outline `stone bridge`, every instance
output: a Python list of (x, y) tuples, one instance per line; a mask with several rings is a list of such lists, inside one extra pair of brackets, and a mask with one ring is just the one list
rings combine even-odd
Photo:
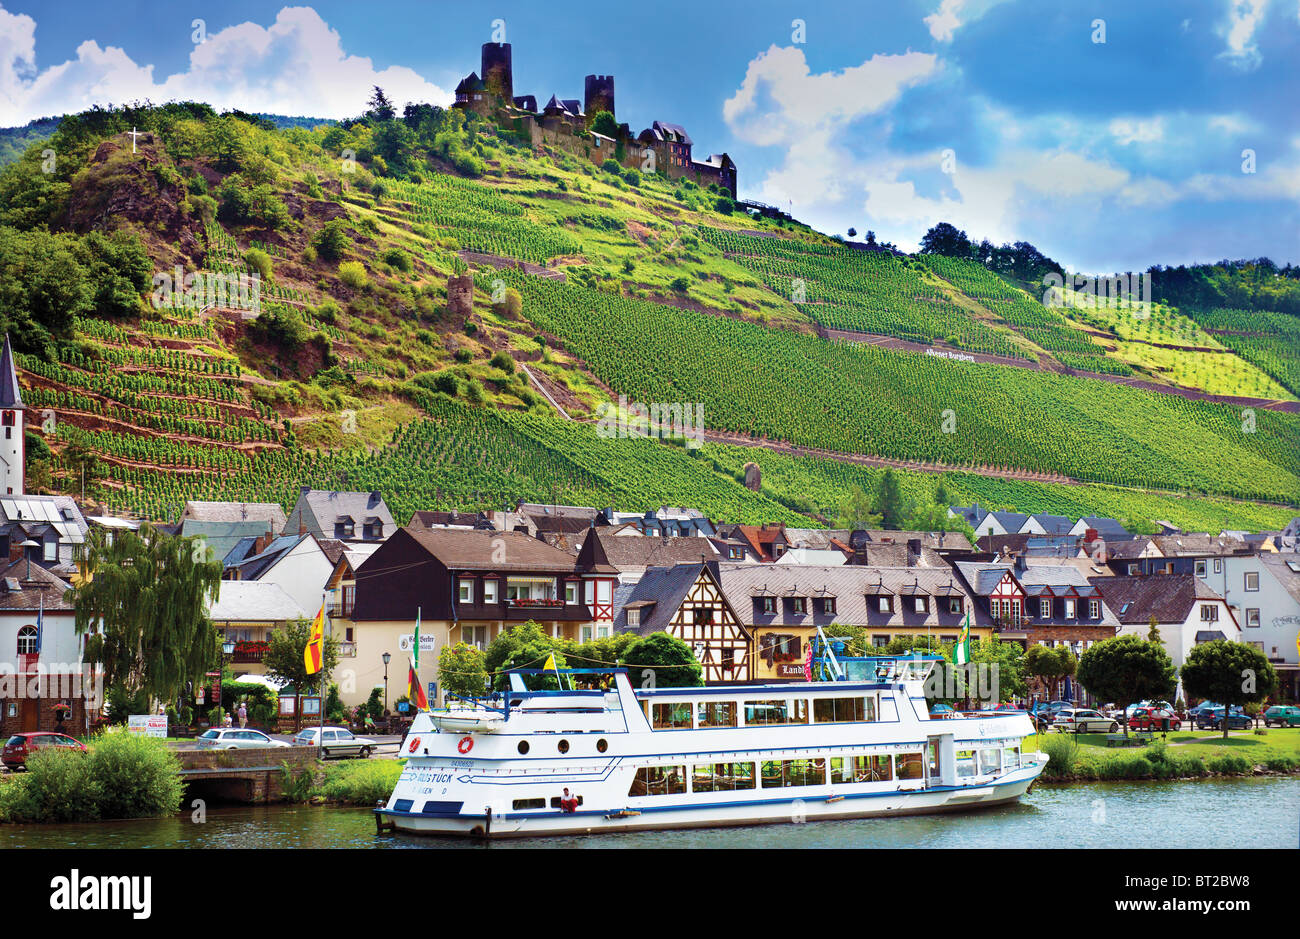
[(265, 748), (227, 750), (177, 750), (176, 754), (181, 762), (180, 775), (187, 788), (186, 798), (206, 796), (215, 802), (268, 803), (283, 801), (283, 765), (287, 763), (290, 771), (296, 774), (306, 770), (315, 773), (317, 751), (316, 747)]

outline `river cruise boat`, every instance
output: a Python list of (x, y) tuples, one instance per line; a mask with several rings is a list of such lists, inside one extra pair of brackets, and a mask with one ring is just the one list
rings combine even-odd
[[(388, 801), (375, 809), (378, 827), (402, 832), (495, 838), (806, 821), (965, 811), (1013, 802), (1028, 791), (1047, 763), (1045, 754), (1022, 752), (1022, 741), (1035, 730), (1023, 711), (931, 719), (922, 684), (933, 658), (879, 658), (837, 663), (836, 681), (635, 690), (625, 671), (604, 669), (517, 670), (509, 672), (511, 690), (476, 705), (477, 721), (463, 708), (419, 713), (401, 746), (406, 765)], [(560, 690), (526, 690), (540, 678), (547, 675)]]

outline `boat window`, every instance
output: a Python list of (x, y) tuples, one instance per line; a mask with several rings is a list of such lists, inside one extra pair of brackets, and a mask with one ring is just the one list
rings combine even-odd
[(852, 760), (843, 758), (831, 758), (829, 762), (830, 764), (830, 780), (831, 784), (844, 784), (853, 782)]
[(606, 739), (602, 738), (597, 741), (596, 749), (597, 747), (598, 752), (602, 753), (606, 752), (608, 748), (608, 744)]
[(558, 752), (562, 754), (567, 753), (570, 747), (568, 741), (562, 738), (557, 745)]
[(528, 753), (530, 748), (528, 741), (520, 741), (517, 748), (519, 753), (522, 755)]
[(792, 702), (778, 699), (766, 700), (744, 701), (745, 725), (757, 725), (804, 724), (808, 723), (808, 699), (796, 699)]
[(976, 775), (975, 751), (971, 750), (957, 750), (955, 755), (957, 772), (958, 777), (972, 777)]
[(766, 761), (762, 762), (762, 784), (763, 788), (792, 787), (826, 784), (826, 759), (804, 759), (783, 761)]
[[(550, 802), (550, 808), (562, 808), (561, 804), (562, 796), (552, 796)], [(583, 796), (574, 794), (579, 807), (583, 804)], [(544, 800), (536, 800), (540, 802)]]
[(651, 704), (651, 721), (653, 730), (692, 728), (692, 705), (688, 702), (681, 702), (659, 703)]
[(886, 753), (875, 755), (864, 755), (853, 757), (853, 776), (852, 781), (858, 783), (888, 781), (893, 779), (892, 757)]
[(874, 719), (874, 712), (868, 716), (868, 711), (873, 711), (874, 700), (868, 700), (861, 697), (854, 698), (818, 698), (813, 700), (814, 718), (815, 723), (836, 722), (857, 722)]
[(898, 780), (924, 779), (923, 757), (919, 751), (914, 753), (900, 753), (895, 755)]
[(543, 798), (531, 798), (529, 799), (515, 799), (512, 804), (515, 811), (535, 809), (541, 809), (546, 807), (546, 800)]
[(714, 764), (695, 764), (692, 769), (692, 792), (731, 791), (753, 789), (755, 784), (753, 763), (716, 763)]
[(999, 751), (996, 749), (981, 749), (979, 752), (979, 767), (981, 775), (985, 775), (997, 773), (999, 769)]
[(682, 765), (663, 765), (638, 768), (628, 792), (629, 797), (636, 796), (678, 794), (686, 792), (686, 767)]
[(413, 803), (413, 799), (401, 799), (394, 802), (393, 811), (400, 812), (408, 812), (411, 810)]
[(929, 774), (931, 779), (936, 780), (941, 778), (940, 760), (939, 753), (938, 742), (932, 739), (928, 743), (927, 747), (929, 763)]
[(1002, 763), (1004, 769), (1009, 770), (1019, 768), (1020, 762), (1020, 755), (1018, 747), (1005, 747), (1002, 752)]
[(702, 701), (697, 704), (697, 726), (702, 728), (707, 727), (737, 727), (737, 704), (733, 701), (709, 702)]

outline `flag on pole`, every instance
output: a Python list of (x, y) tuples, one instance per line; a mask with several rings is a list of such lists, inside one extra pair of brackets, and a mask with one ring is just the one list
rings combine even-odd
[(323, 601), (322, 606), (312, 623), (308, 641), (304, 649), (304, 661), (306, 672), (311, 675), (322, 671), (323, 663), (325, 606)]
[(543, 670), (556, 670), (558, 675), (558, 669), (555, 660), (553, 652), (548, 655), (547, 661), (542, 666)]
[(427, 697), (420, 683), (414, 664), (411, 664), (408, 673), (408, 682), (407, 695), (409, 700), (415, 705), (418, 710), (428, 710), (428, 704)]
[(807, 644), (804, 666), (804, 672), (806, 681), (812, 682), (812, 659), (813, 647), (811, 638)]
[(419, 666), (421, 609), (417, 607), (417, 618), (415, 623), (414, 638), (414, 661), (413, 666), (418, 677)]
[(953, 651), (953, 664), (960, 666), (969, 663), (970, 659), (970, 615), (968, 611), (959, 637)]
[(36, 627), (36, 646), (35, 650), (37, 654), (42, 653), (43, 633), (43, 591), (40, 597), (40, 605)]

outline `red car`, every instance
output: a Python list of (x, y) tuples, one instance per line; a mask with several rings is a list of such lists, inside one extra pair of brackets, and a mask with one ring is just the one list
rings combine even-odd
[(1152, 718), (1152, 712), (1158, 709), (1141, 707), (1134, 710), (1128, 721), (1129, 728), (1133, 730), (1159, 732), (1162, 728), (1162, 717), (1167, 714), (1170, 720), (1170, 729), (1178, 732), (1181, 728), (1181, 720), (1171, 711), (1159, 711), (1159, 716)]
[(23, 732), (12, 736), (6, 741), (0, 760), (10, 771), (16, 771), (20, 768), (24, 768), (27, 757), (39, 749), (50, 747), (62, 747), (87, 752), (87, 746), (65, 734), (53, 732)]

